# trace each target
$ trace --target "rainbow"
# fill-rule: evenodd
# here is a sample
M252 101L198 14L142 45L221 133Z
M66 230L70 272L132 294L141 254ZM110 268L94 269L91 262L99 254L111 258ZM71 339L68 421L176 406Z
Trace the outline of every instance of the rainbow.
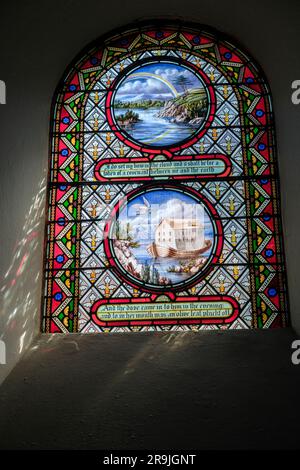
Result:
M175 97L179 96L179 94L173 85L167 80L155 74L148 72L142 72L138 73L135 73L129 76L126 80L126 81L129 80L136 78L153 78L163 83L169 88L173 95Z

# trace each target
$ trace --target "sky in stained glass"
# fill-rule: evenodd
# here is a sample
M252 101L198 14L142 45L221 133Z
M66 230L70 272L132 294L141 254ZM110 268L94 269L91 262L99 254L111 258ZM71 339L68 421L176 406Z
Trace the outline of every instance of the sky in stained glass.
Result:
M186 68L176 64L163 62L143 66L129 74L119 87L116 95L116 99L122 101L152 99L168 100L173 98L184 92L184 88L180 85L180 81L179 77L184 77L188 89L204 88L198 77L192 72Z

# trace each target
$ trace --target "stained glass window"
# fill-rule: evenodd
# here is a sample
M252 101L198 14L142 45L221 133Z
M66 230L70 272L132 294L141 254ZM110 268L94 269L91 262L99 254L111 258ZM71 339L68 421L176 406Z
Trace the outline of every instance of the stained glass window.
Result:
M284 326L287 321L287 306L273 115L269 87L261 70L249 56L229 40L208 29L175 21L160 21L153 23L141 23L103 38L90 47L65 73L54 99L51 128L51 158L45 265L44 305L42 327L44 332L108 332L267 328Z

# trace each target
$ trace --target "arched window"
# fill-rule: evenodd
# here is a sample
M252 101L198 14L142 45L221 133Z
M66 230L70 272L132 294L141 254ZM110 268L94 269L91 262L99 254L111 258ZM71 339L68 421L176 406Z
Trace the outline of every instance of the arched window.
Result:
M279 327L286 325L287 309L274 128L270 91L263 73L253 60L230 40L205 27L168 20L139 24L101 39L87 49L68 69L56 92L52 110L51 133L51 163L49 185L43 326L44 332L98 332L149 331Z

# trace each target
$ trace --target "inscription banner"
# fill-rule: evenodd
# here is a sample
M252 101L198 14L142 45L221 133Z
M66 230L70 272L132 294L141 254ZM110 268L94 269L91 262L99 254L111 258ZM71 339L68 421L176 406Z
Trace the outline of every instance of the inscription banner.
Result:
M151 180L157 178L171 178L194 177L226 176L231 168L228 158L224 155L217 155L209 158L202 156L194 156L192 161L189 156L181 157L176 157L171 160L165 160L161 161L155 160L150 160L143 158L131 160L127 159L104 159L98 164L95 170L95 175L97 179L101 181L114 180L119 181L125 179L134 179Z
M199 300L197 297L183 298L176 299L176 302L158 301L151 302L146 298L144 302L127 299L117 302L113 300L107 301L106 300L98 301L93 307L93 320L99 324L103 325L111 326L122 323L126 324L131 323L139 324L140 322L149 324L168 323L171 321L175 323L180 323L180 321L201 322L214 323L232 321L233 317L237 315L237 305L235 299L227 296L224 298L215 296L209 299L207 298Z

